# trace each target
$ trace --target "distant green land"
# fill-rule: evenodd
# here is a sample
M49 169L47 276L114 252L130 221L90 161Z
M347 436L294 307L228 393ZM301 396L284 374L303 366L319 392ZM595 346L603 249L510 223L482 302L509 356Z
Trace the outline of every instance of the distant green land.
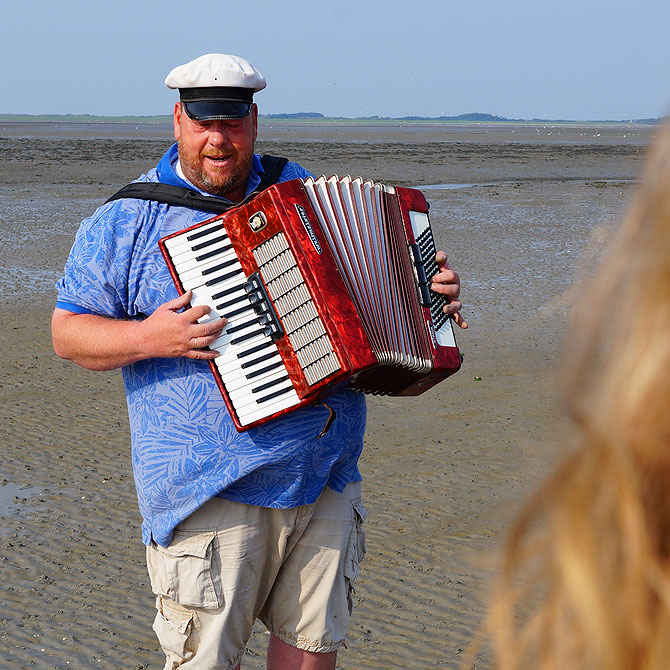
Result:
M513 119L485 113L471 113L452 116L426 117L419 116L389 117L374 116L368 117L329 117L317 112L300 112L296 113L269 114L259 115L260 122L265 123L278 121L299 123L376 124L390 124L405 123L409 124L442 123L467 123L520 124L524 123L577 124L589 123L608 124L635 124L654 125L664 122L664 118L654 118L619 120L594 119L590 120L544 119L537 118L525 119ZM0 114L0 122L8 122L113 123L170 123L173 115L135 116L100 116L85 114L67 114L63 115L41 114L37 115L21 114Z

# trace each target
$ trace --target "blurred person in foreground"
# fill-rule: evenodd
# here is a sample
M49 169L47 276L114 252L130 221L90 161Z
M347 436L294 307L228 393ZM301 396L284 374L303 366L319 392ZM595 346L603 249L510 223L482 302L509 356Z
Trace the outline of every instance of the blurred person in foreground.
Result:
M570 341L566 360L567 398L576 436L576 448L528 502L508 540L488 622L499 669L624 670L658 670L670 667L670 129L666 130L653 148L634 204L589 288L577 317L579 335Z

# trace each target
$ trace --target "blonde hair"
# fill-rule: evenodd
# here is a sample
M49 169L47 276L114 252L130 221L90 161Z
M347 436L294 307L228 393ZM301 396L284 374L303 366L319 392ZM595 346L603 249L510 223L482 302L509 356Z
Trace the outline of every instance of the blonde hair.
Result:
M668 667L670 656L670 131L666 130L652 148L634 204L587 291L573 327L566 357L566 398L577 437L577 447L526 505L508 540L489 617L489 629L500 670L559 669L655 670Z

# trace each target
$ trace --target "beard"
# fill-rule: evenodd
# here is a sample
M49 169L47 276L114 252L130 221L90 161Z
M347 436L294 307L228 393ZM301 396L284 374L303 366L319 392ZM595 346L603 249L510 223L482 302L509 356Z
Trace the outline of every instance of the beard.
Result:
M186 150L180 138L178 142L178 153L181 166L187 179L197 187L211 194L224 197L240 188L244 188L248 179L253 159L253 145L249 153L234 153L235 162L231 169L219 174L215 172L212 174L203 169L204 155L198 155L194 156ZM214 157L217 155L210 152L207 156Z

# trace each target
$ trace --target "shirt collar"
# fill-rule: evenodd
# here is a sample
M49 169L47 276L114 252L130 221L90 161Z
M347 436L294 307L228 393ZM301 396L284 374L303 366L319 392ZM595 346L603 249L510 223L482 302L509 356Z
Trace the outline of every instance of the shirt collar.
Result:
M206 192L198 188L185 179L182 178L177 174L176 167L178 160L178 144L175 142L166 152L157 165L157 176L160 183L172 185L199 191L201 193L214 197L220 197ZM261 177L264 173L259 155L254 153L246 188L245 197L255 190L261 181Z

